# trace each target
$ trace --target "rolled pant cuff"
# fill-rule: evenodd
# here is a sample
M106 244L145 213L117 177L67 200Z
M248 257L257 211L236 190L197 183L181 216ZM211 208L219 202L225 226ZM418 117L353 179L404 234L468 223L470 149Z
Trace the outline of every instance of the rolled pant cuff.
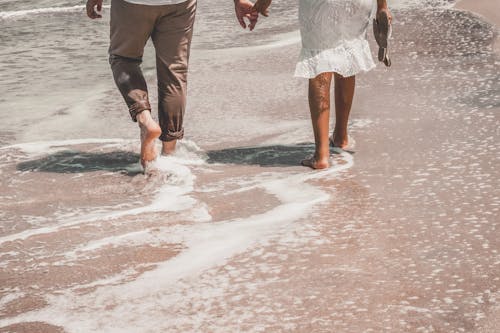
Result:
M184 135L184 129L180 130L182 131L174 132L169 132L165 134L161 133L163 134L158 138L162 141L166 142L170 141L179 140L183 139Z
M132 119L134 122L137 122L137 115L146 110L151 110L151 107L149 101L145 100L141 100L133 104L129 107L129 111Z

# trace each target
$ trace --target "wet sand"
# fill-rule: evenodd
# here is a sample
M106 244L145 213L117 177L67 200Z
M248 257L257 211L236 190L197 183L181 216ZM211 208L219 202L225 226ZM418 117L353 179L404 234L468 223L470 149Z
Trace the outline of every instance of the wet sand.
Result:
M359 76L350 134L355 138L354 153L333 154L334 169L317 173L298 166L299 159L312 152L312 134L307 107L307 81L290 79L299 46L293 38L279 45L193 53L187 135L176 158L160 158L156 172L144 177L137 168L137 140L123 108L110 111L109 118L125 127L108 134L128 139L90 139L11 145L1 147L0 317L0 332L302 332L498 332L500 313L499 161L500 89L498 56L491 51L494 29L471 14L450 9L398 10L392 52L393 66L389 71L381 65L371 73ZM111 90L105 100L118 99L118 92ZM154 92L154 76L147 78Z
M497 32L497 37L494 46L495 52L500 55L500 38L499 34L500 28L500 2L496 1L484 0L461 0L456 4L456 8L474 12L480 15L492 24L496 26Z
M500 2L496 1L478 0L479 1L467 0L461 0L456 4L455 8L470 11L480 15L482 19L486 20L494 26L496 38L493 42L492 48L497 55L500 55ZM494 306L490 311L488 318L483 321L481 329L476 330L480 332L495 332L500 330L500 310L500 306Z
M484 17L493 24L500 26L500 5L497 1L481 0L461 0L456 4L456 8L472 11Z

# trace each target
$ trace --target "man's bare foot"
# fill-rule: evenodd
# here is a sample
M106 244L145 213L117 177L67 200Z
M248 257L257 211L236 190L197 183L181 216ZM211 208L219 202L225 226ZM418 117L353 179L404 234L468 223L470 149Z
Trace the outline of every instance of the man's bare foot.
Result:
M147 163L152 161L156 159L157 153L155 145L155 141L161 134L161 129L157 123L153 119L150 112L146 110L140 113L137 118L141 133L141 165L145 168Z
M323 158L319 159L314 156L313 157L302 160L301 163L304 166L309 167L313 169L325 169L330 167L329 157L327 158Z
M175 152L177 140L174 140L170 141L164 141L162 144L162 155L170 155L174 153Z

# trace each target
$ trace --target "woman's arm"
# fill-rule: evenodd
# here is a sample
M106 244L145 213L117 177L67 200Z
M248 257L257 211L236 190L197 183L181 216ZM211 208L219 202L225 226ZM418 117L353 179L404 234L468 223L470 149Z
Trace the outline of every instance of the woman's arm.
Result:
M390 23L392 22L392 15L389 9L387 4L387 0L377 0L377 13L384 11L386 12Z
M378 9L380 10L381 9L386 9L388 8L387 4L387 0L377 0Z

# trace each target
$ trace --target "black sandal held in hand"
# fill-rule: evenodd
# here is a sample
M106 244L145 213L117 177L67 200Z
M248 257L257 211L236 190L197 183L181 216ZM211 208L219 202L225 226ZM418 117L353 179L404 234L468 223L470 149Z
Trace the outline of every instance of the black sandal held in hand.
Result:
M376 19L373 20L373 28L375 39L379 47L378 57L379 61L384 63L387 67L391 67L391 61L388 55L388 40L392 32L392 28L390 20L387 11L382 10L377 13Z

